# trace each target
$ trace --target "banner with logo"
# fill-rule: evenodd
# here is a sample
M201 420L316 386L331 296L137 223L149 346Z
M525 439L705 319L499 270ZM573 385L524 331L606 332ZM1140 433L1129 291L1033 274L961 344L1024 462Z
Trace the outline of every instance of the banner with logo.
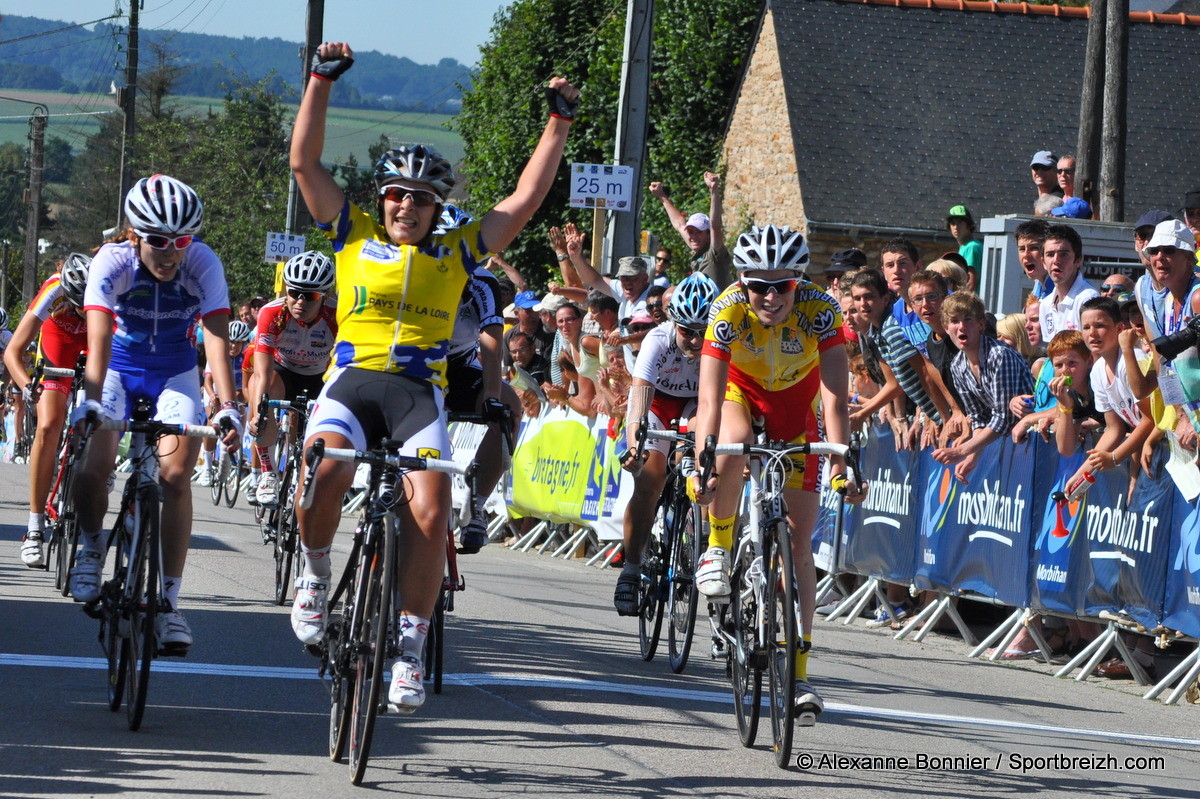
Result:
M1028 580L1031 524L1035 494L1034 443L1029 440L1017 445L1006 437L990 443L981 454L965 485L954 476L954 465L945 466L935 461L928 449L920 454L923 480L915 581L918 588L944 591L969 590L1015 606L1026 606L1029 596Z
M894 435L889 426L876 424L870 430L869 444L863 449L860 466L869 484L868 495L860 505L847 505L843 549L843 565L847 571L905 584L911 582L914 574L919 514L917 487L923 484L920 473L920 459L916 453L906 451L896 452Z
M1178 494L1175 498L1174 515L1175 523L1171 525L1171 538L1166 579L1163 624L1170 629L1177 630L1194 637L1200 637L1200 500L1189 502Z

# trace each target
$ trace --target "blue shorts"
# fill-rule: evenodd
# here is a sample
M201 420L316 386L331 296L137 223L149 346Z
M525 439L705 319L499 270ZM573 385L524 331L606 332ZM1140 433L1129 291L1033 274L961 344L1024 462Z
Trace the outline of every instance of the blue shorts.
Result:
M170 424L202 425L208 422L201 396L201 384L199 368L193 367L179 374L167 376L160 373L127 370L121 373L110 367L104 381L101 402L109 419L116 420L126 420L130 417L134 403L141 398L149 399L156 409L153 419Z

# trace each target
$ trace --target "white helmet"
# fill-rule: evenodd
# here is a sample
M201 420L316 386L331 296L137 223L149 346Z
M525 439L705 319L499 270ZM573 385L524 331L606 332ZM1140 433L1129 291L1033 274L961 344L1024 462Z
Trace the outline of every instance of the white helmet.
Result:
M433 149L423 145L417 144L402 146L385 152L375 166L373 177L378 192L391 183L404 180L427 184L445 202L458 180L450 162Z
M701 272L693 272L679 284L672 295L667 310L669 317L678 324L693 326L707 323L711 304L720 293L716 283Z
M203 221L203 206L195 191L185 183L164 175L156 175L137 181L126 196L124 208L126 217L134 231L158 233L170 236L195 235L201 229Z
M249 342L251 337L252 332L249 325L239 320L234 320L229 323L229 340L234 343L244 342Z
M60 273L60 282L65 296L70 303L77 308L82 308L84 300L84 295L88 278L90 264L92 260L89 256L74 252L69 254Z
M757 270L784 270L803 271L809 262L809 249L803 235L792 231L786 226L769 225L761 228L755 225L750 231L739 236L732 253L734 265L738 272Z
M335 280L335 266L332 260L319 251L306 251L290 259L284 267L284 284L289 288L307 291L327 292L333 287Z

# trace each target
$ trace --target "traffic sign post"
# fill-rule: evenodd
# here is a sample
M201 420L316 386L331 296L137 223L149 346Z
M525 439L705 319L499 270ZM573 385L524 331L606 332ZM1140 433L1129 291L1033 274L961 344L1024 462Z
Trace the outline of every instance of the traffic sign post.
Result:
M621 211L628 212L633 210L633 193L634 171L632 167L615 165L573 163L571 169L571 184L569 204L571 207Z
M305 251L306 236L272 232L268 232L266 240L264 259L267 263L273 263L284 262Z

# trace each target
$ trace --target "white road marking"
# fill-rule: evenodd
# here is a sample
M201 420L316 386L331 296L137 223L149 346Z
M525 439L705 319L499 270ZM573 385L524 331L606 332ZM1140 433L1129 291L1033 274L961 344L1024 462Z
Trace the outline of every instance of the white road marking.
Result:
M955 715L870 707L843 703L827 702L825 712L829 714L878 718L1024 731L1132 743L1178 746L1200 749L1200 739L1195 739ZM684 701L728 704L733 700L728 692L682 689L565 677L559 678L515 674L465 673L445 675L444 682L449 685L519 687L600 692L612 697L635 695ZM159 659L153 665L154 672L210 676L308 680L318 678L315 667L301 668L202 663ZM49 668L67 668L104 671L108 665L102 658L66 657L0 653L0 667Z

